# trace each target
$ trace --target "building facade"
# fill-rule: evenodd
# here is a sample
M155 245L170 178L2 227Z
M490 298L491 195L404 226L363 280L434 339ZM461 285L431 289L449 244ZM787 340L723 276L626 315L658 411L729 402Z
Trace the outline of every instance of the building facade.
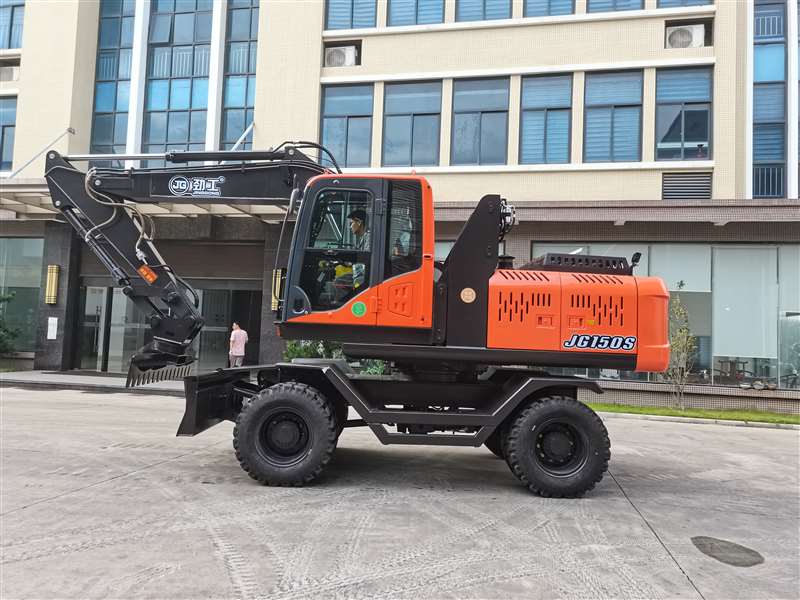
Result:
M6 321L23 332L15 339L16 358L38 368L120 371L147 336L146 324L88 251L55 218L42 177L44 150L53 147L65 153L126 154L191 149L267 148L289 139L320 140L347 171L423 173L433 185L437 216L437 253L444 255L479 197L498 192L515 204L519 222L502 249L520 264L547 251L644 255L637 273L659 275L686 300L698 346L693 382L731 386L758 381L796 390L800 365L800 204L798 200L798 8L796 0L739 2L699 0L323 0L296 3L260 0L67 0L56 3L1 0L0 9L0 291L15 293L3 306ZM196 343L202 369L224 364L231 319L262 335L248 350L249 361L277 358L282 347L272 334L269 285L276 252L279 210L265 206L163 205L145 207L158 220L159 246L174 267L200 290L207 326ZM49 264L61 266L58 303L46 305L41 282ZM586 374L635 382L648 376L583 370Z

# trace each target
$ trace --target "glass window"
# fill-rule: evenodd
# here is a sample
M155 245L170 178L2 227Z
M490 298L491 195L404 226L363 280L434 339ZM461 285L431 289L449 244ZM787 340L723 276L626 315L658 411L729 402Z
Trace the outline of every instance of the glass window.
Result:
M592 162L641 161L641 127L642 71L613 73L591 73L586 75L585 102L584 161Z
M24 20L24 0L3 0L0 4L0 50L21 48L22 42L22 35Z
M335 29L366 28L375 27L376 19L376 0L327 0L326 21L325 27L330 30Z
M476 21L485 20L506 19L511 17L511 0L457 0L456 11L456 21Z
M790 389L800 389L800 245L788 245L779 247L779 272L780 294L779 319L779 361L780 387Z
M715 373L721 383L737 384L740 380L756 378L775 379L777 374L778 290L777 247L716 247L713 252L713 349Z
M0 171L12 171L17 101L17 97L2 97L0 100Z
M520 148L520 164L555 163L568 163L570 155L570 131L572 84L572 77L568 75L525 77L522 81Z
M143 128L142 146L153 153L171 150L204 150L206 114L208 103L208 73L210 49L207 45L212 8L211 3L192 0L159 0L152 3L150 22L151 33L148 48L148 73L145 98L145 123L150 125ZM163 161L149 161L149 166L160 166ZM162 127L165 123L167 135L165 142ZM160 30L157 34L153 34L154 27Z
M311 219L310 232L301 272L300 286L309 298L313 310L331 310L341 306L370 285L371 233L373 228L372 201L371 195L365 191L328 190L320 192L315 201Z
M93 126L91 138L91 152L103 154L120 154L125 152L127 131L127 120L129 108L130 70L131 51L132 45L133 3L116 0L101 0L98 28L98 45ZM122 166L120 161L101 161L93 163L102 166Z
M479 164L504 164L506 160L509 89L509 79L456 80L454 84L453 99L453 115L451 151L451 164L456 165Z
M524 17L548 16L574 14L574 4L573 0L525 0L524 7Z
M395 26L442 23L444 18L444 0L389 0L388 17L388 26Z
M785 81L785 44L757 44L754 49L754 82Z
M700 69L660 70L657 73L656 146L656 160L697 160L708 159L711 154L711 123L712 115L711 104L712 94L711 90L712 72L710 68Z
M588 0L587 12L605 12L616 11L639 10L643 8L643 4L642 0Z
M420 184L416 182L392 181L390 185L388 214L389 220L386 255L386 277L395 276L421 268L422 262L422 201Z
M237 147L237 142L252 124L254 112L257 37L259 13L259 0L242 0L228 5L228 25L226 43L225 75L223 94L223 108L221 134L221 149L230 151L235 145L237 150L252 150L253 131L251 129Z
M360 167L369 166L371 154L371 136L373 97L373 85L340 86L324 86L322 97L322 144L331 151L339 165L343 167Z
M441 99L441 82L430 83L386 84L384 100L383 166L434 165L439 163L439 142Z
M17 335L12 341L14 351L30 352L35 350L35 336L37 325L40 286L42 274L43 238L0 238L0 294L12 296L10 300L1 304L2 316L9 328L16 330Z

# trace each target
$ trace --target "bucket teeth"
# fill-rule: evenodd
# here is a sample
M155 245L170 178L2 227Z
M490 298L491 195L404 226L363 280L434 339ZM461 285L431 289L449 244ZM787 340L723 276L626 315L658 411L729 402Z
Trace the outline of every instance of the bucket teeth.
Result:
M153 383L164 381L180 381L191 374L191 365L172 366L168 365L164 367L147 369L143 371L135 364L131 362L126 382L126 388L132 388Z

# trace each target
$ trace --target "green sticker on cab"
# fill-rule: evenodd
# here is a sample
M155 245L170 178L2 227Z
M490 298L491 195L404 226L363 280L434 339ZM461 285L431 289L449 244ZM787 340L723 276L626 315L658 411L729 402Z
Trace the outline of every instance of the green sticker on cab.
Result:
M352 314L357 317L362 317L367 313L367 308L364 302L359 301L353 304L351 308Z

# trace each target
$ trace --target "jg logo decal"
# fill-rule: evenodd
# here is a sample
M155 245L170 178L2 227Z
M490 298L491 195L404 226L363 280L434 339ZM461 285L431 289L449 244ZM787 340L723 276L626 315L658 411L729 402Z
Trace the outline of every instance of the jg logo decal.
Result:
M352 314L357 317L362 317L366 314L367 310L366 306L364 302L359 301L353 304L351 308Z
M171 178L168 185L169 190L172 195L179 196L194 196L217 197L221 196L221 190L220 186L225 182L225 177L221 176L212 178L200 177L188 177L181 175L176 175Z
M625 350L633 350L636 346L637 339L634 335L629 337L598 335L585 335L573 334L571 338L563 343L563 348L596 349Z

